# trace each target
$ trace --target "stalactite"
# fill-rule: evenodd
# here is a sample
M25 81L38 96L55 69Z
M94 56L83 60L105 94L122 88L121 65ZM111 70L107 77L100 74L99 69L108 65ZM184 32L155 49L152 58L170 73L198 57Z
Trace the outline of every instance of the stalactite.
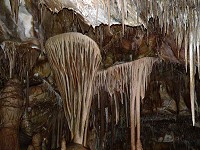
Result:
M197 41L197 64L198 70L199 78L200 80L200 41L198 40ZM199 39L200 39L199 35L200 33L199 34L200 31L198 31L198 39Z
M11 12L12 10L12 16L16 17L15 18L15 21L17 24L18 20L19 6L19 0L10 0Z
M98 17L99 9L98 4L99 6L99 1L97 0L95 0L96 13L96 24L98 21Z
M186 72L187 72L188 58L187 59L188 53L187 55L188 51L188 36L187 38L188 35L186 30L185 32L185 38L184 36L185 40L185 64Z
M12 78L13 72L14 67L15 67L16 51L16 45L18 45L20 44L16 42L6 41L3 43L3 50L5 55L5 59L8 58L9 62L9 77Z
M108 11L107 9L108 15L108 20L109 32L110 30L110 15L111 17L110 11L111 7L110 4L110 0L107 0L107 7Z
M125 114L126 118L125 116L126 120L126 125L128 128L129 124L129 120L128 117L129 119L128 114L128 102L125 100L124 99L125 103L124 101L125 105ZM125 95L128 100L127 94L125 94Z
M13 41L5 41L2 43L2 47L4 52L5 57L3 58L8 59L9 65L9 77L12 78L14 73L15 74L16 74L21 78L26 76L26 71L28 71L32 69L38 57L39 53L38 51L22 43L17 42Z
M122 6L121 10L122 22L122 32L124 36L125 25L124 23L125 21L125 14L124 10L125 12L124 7L124 2L125 1L121 0L121 4Z
M178 49L178 57L179 55L179 51L182 45L184 39L185 53L185 58L186 72L187 70L188 59L190 56L189 63L193 64L192 65L190 64L190 73L192 73L191 78L194 78L195 73L193 73L193 68L197 66L199 73L200 71L199 67L200 59L199 47L200 41L200 36L199 32L200 22L200 15L199 2L195 0L189 0L191 1L183 0L179 0L174 1L168 0L156 0L158 1L150 0L145 2L140 0L129 1L127 0L116 0L116 5L118 6L112 6L114 7L112 8L117 7L119 11L121 14L123 30L124 32L124 20L126 19L127 15L127 6L130 2L134 4L137 10L136 11L138 18L142 16L145 17L147 23L150 17L158 18L162 34L165 35L170 33L170 31L173 31ZM191 89L191 90L191 106L193 102L192 98L194 94L194 92L192 95L193 90L194 89ZM193 88L195 86L191 79L190 81L192 82L190 87L191 88ZM193 123L194 125L194 109L192 112ZM190 48L189 49L189 44L194 45ZM192 63L191 57L193 59L194 63ZM110 5L104 7L110 7ZM192 36L193 40L190 39Z
M31 122L30 120L28 108L29 108L29 73L27 70L26 79L26 95L25 106L25 110L22 117L21 126L22 130L24 130L24 131L27 135L32 136L32 131Z
M194 48L193 46L192 39L193 41L193 36L194 35L190 34L190 39L189 50L189 54L190 60L189 58L190 64L190 96L191 104L192 120L194 126L195 122L195 112L194 107L195 91L195 82L194 67L194 63L193 48Z
M55 90L50 83L49 83L44 79L43 78L43 82L46 86L49 92L53 94L54 95L55 95L57 103L58 103L58 105L62 106L62 101L61 97Z
M92 84L101 58L99 49L96 43L88 37L82 34L78 33L67 33L59 35L50 38L46 43L46 49L50 63L55 74L56 82L62 98L65 112L65 116L66 116L69 128L71 132L73 142L83 144L85 132L87 131L87 122L88 122L92 96Z
M151 57L147 57L135 61L118 65L114 66L111 67L106 70L100 71L97 74L96 79L93 86L94 88L94 94L97 94L99 90L103 90L108 91L111 96L112 94L114 98L115 96L116 91L122 93L126 93L126 89L129 85L130 91L130 107L131 113L130 111L131 119L131 145L132 149L135 149L135 144L137 148L138 149L142 149L140 138L140 100L144 98L145 94L145 91L147 87L147 81L152 69L153 64L159 59ZM116 121L118 121L118 112L116 104L115 106L115 111ZM136 142L135 135L137 133L137 140ZM137 132L136 131L137 128Z

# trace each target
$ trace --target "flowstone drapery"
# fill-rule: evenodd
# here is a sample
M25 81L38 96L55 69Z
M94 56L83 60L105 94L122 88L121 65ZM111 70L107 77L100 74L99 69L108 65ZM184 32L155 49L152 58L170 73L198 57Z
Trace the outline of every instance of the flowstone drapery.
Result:
M69 128L71 132L71 137L74 143L85 145L86 140L87 128L92 97L92 87L95 77L101 58L99 49L97 45L93 40L86 36L80 33L74 33L66 33L54 36L47 40L46 44L46 48L47 54L53 70L55 74L56 82L62 98L65 112L65 115L67 119Z
M141 150L142 148L141 142L140 139L140 100L144 98L145 94L145 91L147 87L148 78L152 70L153 64L159 59L151 57L150 57L146 57L132 62L122 64L111 67L106 70L100 71L98 73L96 79L94 83L94 94L98 94L100 90L104 90L108 92L110 96L114 98L115 104L117 104L116 100L116 92L114 91L120 92L121 96L121 100L123 101L123 93L130 93L130 105L131 135L131 149L133 150L138 149L136 150ZM119 119L119 113L118 106L115 106L116 114L116 123ZM127 88L129 88L129 92L126 92ZM136 139L134 138L137 137Z

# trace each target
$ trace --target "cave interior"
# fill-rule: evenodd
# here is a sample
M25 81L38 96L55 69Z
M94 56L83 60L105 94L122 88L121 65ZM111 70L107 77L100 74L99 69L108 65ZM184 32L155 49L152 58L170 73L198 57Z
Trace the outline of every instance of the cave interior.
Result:
M200 116L199 112L200 98L200 54L199 50L200 40L200 0L194 0L81 0L0 0L0 150L87 150L196 150L200 150Z

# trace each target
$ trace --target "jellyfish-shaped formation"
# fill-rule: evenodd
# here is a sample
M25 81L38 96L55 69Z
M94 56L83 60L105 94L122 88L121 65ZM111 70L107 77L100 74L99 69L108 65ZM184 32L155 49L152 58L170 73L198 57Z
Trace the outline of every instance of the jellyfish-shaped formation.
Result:
M100 51L97 44L90 38L80 33L69 32L71 33L65 33L52 37L48 39L45 46L49 61L51 65L54 72L57 85L62 97L65 114L71 134L72 141L75 143L82 144L84 145L86 137L87 130L87 126L91 104L92 96L92 87L95 76L100 63L101 58Z

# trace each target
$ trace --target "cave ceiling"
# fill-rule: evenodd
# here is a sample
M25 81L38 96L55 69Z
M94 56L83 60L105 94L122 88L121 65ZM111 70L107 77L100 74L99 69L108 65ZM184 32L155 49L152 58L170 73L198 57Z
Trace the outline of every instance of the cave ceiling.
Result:
M134 1L129 0L124 2L123 4L118 1L112 1L108 4L108 1L94 0L84 0L74 1L70 0L64 1L60 0L56 1L50 0L33 1L29 0L21 0L18 4L8 0L1 1L0 18L0 43L5 40L30 41L37 41L42 49L45 42L50 36L65 32L76 31L91 35L88 36L93 36L93 39L97 37L97 30L100 29L103 23L104 29L98 34L104 34L103 42L95 41L102 45L102 47L107 46L103 49L111 49L110 45L118 38L124 35L118 32L124 27L118 25L122 23L126 25L125 32L126 37L124 36L122 40L122 47L127 51L135 46L139 47L146 42L143 41L148 36L150 42L155 48L155 41L162 37L160 46L162 46L162 50L155 50L157 55L166 60L170 60L174 62L179 62L183 63L185 58L184 53L184 47L177 46L175 34L163 34L158 24L155 20L151 21L148 21L151 16L146 17L145 14L146 9L145 6L139 6L145 8L138 10ZM140 27L144 29L141 34L140 28L136 33L129 30ZM141 52L140 50L139 54L146 52L144 44ZM110 24L112 29L107 29L106 24ZM124 15L122 8L124 8L126 13ZM124 20L121 18L125 15ZM138 11L140 11L140 15L138 15ZM92 32L96 32L93 34L89 34ZM126 5L126 8L121 6ZM108 11L108 5L110 6Z

